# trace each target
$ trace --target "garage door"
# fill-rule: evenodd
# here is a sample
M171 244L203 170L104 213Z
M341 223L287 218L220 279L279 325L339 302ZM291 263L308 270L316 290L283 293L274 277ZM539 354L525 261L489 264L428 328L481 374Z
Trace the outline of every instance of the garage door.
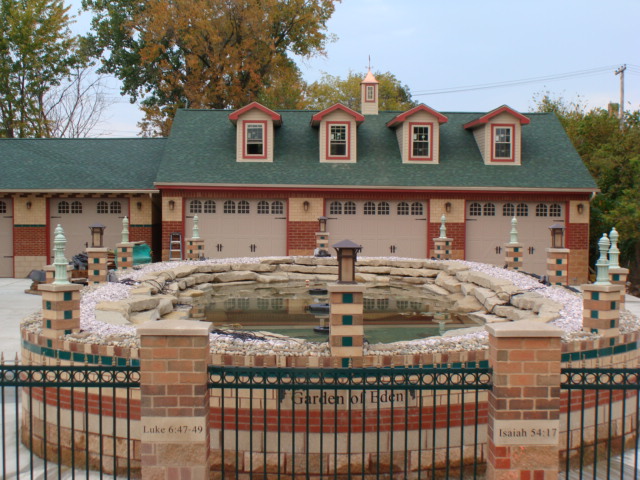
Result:
M0 199L0 277L13 277L13 227L12 204L12 199Z
M199 234L205 241L205 258L216 258L279 256L286 255L286 226L285 201L278 200L193 199L187 201L187 211L185 225L186 238L192 237L193 218L196 214L199 219Z
M518 221L517 227L519 241L524 247L523 271L540 275L546 275L546 250L550 245L550 234L549 227L555 223L564 223L564 205L557 203L535 203L531 202L521 203L474 201L467 203L466 228L466 260L504 266L504 244L510 242L511 220L515 215Z
M327 226L332 244L347 239L363 245L362 256L392 256L418 258L425 258L427 251L427 235L426 208L424 202L407 202L333 200L328 202L327 206L328 218Z
M122 220L128 213L129 206L128 199L100 198L80 198L58 199L50 199L50 225L51 245L53 249L54 232L56 225L61 224L64 230L67 241L65 252L66 257L70 260L73 256L86 250L87 246L91 245L90 225L98 223L106 226L103 242L105 247L115 249L115 244L121 242Z

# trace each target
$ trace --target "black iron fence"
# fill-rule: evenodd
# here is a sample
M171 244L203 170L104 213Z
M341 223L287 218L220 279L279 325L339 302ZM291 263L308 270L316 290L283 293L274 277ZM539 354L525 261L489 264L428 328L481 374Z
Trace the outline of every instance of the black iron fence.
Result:
M1 364L0 369L0 409L2 442L0 471L3 479L64 478L130 478L139 474L139 461L134 460L134 442L131 435L131 420L139 417L139 402L132 401L132 388L139 387L139 367L119 366L46 366Z
M212 401L211 432L215 472L223 478L329 478L406 478L475 478L479 478L484 468L484 450L487 416L487 390L491 388L491 370L487 368L393 368L379 369L357 368L343 369L219 367L209 366L209 385Z
M638 439L639 413L638 391L640 390L640 369L612 368L564 368L562 372L562 381L561 386L563 397L561 416L564 423L560 430L567 433L564 440L561 478L626 479L637 479L639 475Z

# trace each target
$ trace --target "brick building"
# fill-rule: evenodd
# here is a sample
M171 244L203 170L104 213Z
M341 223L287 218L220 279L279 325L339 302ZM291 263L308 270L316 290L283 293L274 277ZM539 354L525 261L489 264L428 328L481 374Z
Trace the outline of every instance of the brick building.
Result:
M544 275L546 268L546 248L550 246L549 226L558 223L565 225L565 244L569 251L569 277L571 284L587 281L589 200L598 189L554 114L522 114L506 106L485 113L440 113L422 104L405 112L378 112L378 83L370 72L362 83L362 112L356 112L340 104L322 111L273 111L255 102L238 110L179 110L168 138L160 139L6 139L0 141L0 276L21 276L50 262L53 230L61 222L70 240L66 255L78 253L89 240L88 225L97 222L107 225L106 246L114 246L119 239L121 217L129 216L132 241L147 240L158 257L169 258L169 234L176 232L188 239L197 214L206 257L240 257L309 254L315 249L318 217L326 215L330 244L348 238L363 245L364 256L432 257L443 213L447 219L447 236L453 239L451 257L504 265L504 244L509 241L510 221L515 215L524 252L522 270Z

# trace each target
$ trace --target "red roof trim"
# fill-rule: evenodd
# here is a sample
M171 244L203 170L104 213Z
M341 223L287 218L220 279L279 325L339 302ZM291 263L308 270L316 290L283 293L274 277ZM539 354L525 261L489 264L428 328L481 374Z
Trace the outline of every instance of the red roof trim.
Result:
M405 122L409 117L419 112L425 112L432 115L436 117L439 123L444 123L448 122L448 118L435 110L423 104L421 104L395 117L386 124L386 126L391 128L396 126L401 123Z
M503 105L479 118L464 125L464 129L470 129L489 122L493 118L498 115L502 113L508 113L514 117L519 120L520 124L525 125L530 123L530 119L516 111L506 105Z
M229 114L229 118L235 125L240 116L254 109L257 109L266 114L272 119L275 125L281 125L282 121L281 115L266 107L262 105L257 102L253 102Z
M316 114L312 117L311 124L313 126L318 126L319 124L325 116L337 110L340 110L344 112L353 117L358 124L362 123L365 119L363 115L339 103L338 103Z

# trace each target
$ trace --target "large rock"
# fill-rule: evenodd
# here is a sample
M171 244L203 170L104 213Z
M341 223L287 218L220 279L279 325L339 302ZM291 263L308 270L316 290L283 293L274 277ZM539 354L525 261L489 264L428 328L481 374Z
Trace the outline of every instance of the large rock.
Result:
M468 314L470 319L479 323L489 324L494 323L506 322L510 321L502 317L495 315L486 313L482 311L474 312Z
M446 296L450 293L447 290L441 287L434 284L425 284L423 288L427 291L434 294L439 295Z
M300 273L317 274L338 274L338 266L321 266L305 265L293 264L291 265L281 265L280 270L284 272Z
M130 312L138 312L155 308L158 304L160 299L156 296L132 295L125 300L130 306Z
M231 270L231 265L227 263L222 263L218 264L211 264L199 265L197 268L199 273L217 273L226 272Z
M212 282L214 276L210 273L196 273L191 276L194 280L194 284L203 284Z
M285 274L271 274L269 275L258 275L256 280L260 283L264 283L268 284L273 283L280 283L287 282L290 278Z
M381 266L356 266L356 272L367 274L389 274L391 270L391 267Z
M95 309L95 315L96 321L110 324L115 325L131 325L131 322L129 320L129 314L122 310L101 310Z
M394 276L417 277L435 278L441 271L435 270L406 267L391 267L389 273ZM400 263L408 263L406 262L397 262Z
M463 313L468 313L480 310L484 307L474 296L464 296L463 298L455 302L453 306L453 311Z
M294 262L294 259L291 257L272 257L270 258L264 258L260 260L260 263L263 263L271 265L271 264L275 265L284 264L290 264Z
M497 315L508 319L513 321L526 320L531 320L535 315L529 310L522 310L518 308L512 306L506 305L499 305L494 308L493 313Z
M160 319L160 315L158 309L154 309L146 311L137 313L130 316L130 321L135 325L140 325L144 323L151 321L156 321Z
M447 290L452 293L461 293L461 282L456 279L456 277L450 275L444 272L440 272L435 280L435 284Z
M236 264L232 265L232 270L237 271L245 271L262 272L260 273L268 272L272 272L276 270L276 265L264 263L252 263L250 264Z
M499 278L486 274L482 272L474 271L470 271L467 282L468 281L472 282L482 287L496 291L506 291L503 289L509 286L513 287L513 283L507 279Z
M495 291L488 288L478 287L474 291L474 295L476 298L483 306L488 312L492 312L495 306L502 305L506 303L505 301L499 298Z
M177 278L182 278L187 277L198 271L198 266L188 265L184 265L182 266L174 267L172 270L176 277Z
M214 282L217 283L237 282L242 281L254 281L258 279L258 274L254 272L248 271L228 271L230 272L221 273L214 275Z
M337 266L337 259L333 257L295 257L293 263L300 265L315 266Z
M469 268L468 266L462 263L453 261L449 261L451 262L445 262L444 265L444 269L447 273L451 275L455 275L459 272L468 270Z
M168 298L161 298L156 309L158 312L160 316L166 315L172 311L173 311L173 306L174 304L172 300Z

